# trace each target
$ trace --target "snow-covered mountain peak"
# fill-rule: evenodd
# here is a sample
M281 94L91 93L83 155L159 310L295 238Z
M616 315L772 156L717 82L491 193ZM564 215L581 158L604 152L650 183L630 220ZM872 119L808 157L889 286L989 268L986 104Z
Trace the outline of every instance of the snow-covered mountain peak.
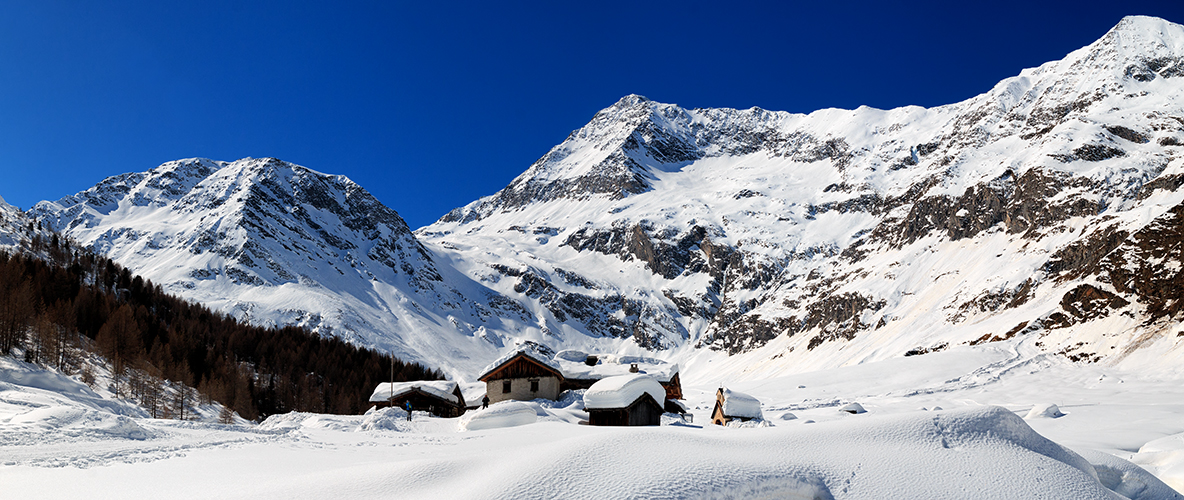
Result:
M1176 191L1184 178L1184 104L1175 99L1184 93L1184 28L1155 18L1131 17L1087 47L1003 81L984 94L939 107L824 109L806 115L751 109L687 109L630 95L600 112L501 191L456 210L416 233L425 243L504 294L546 308L551 331L629 338L647 349L676 349L692 345L787 360L769 363L799 369L885 356L889 350L1002 338L1020 323L1064 340L1094 317L1060 309L1090 288L1073 289L1064 262L1092 269L1091 288L1108 279L1097 266L1103 255L1082 256L1075 238L1112 238L1098 250L1103 254L1179 201ZM1120 291L1101 288L1143 312L1161 310L1160 299ZM977 255L984 267L945 265ZM1048 315L1070 318L1056 324L1039 318ZM1120 341L1105 341L1097 348L1118 349Z
M402 218L344 175L330 175L273 158L247 158L231 162L196 159L171 161L150 170L111 177L92 188L57 201L39 203L29 214L85 246L92 247L170 291L247 321L267 325L300 325L362 345L386 349L400 357L461 374L466 368L481 367L525 325L537 324L527 310L451 269L447 260L440 261L418 241Z
M193 158L107 179L90 190L37 206L30 214L172 290L257 323L302 324L468 376L512 344L634 354L655 349L695 374L698 360L720 360L711 367L747 377L827 367L1031 335L1048 351L1093 361L1110 352L1118 359L1155 342L1134 340L1184 306L1184 297L1161 297L1153 290L1184 289L1184 284L1133 280L1131 272L1184 265L1156 252L1170 246L1184 198L1184 80L1176 70L1183 54L1181 26L1150 18L1129 18L1093 45L1003 81L984 94L939 107L828 109L799 114L758 109L688 109L630 94L602 110L499 192L457 209L413 234L399 216L349 180L269 158L222 162Z
M1012 87L1013 94L1017 85L1039 89L1042 100L1078 100L1121 92L1134 93L1151 90L1146 84L1158 79L1172 78L1184 75L1184 26L1158 18L1143 16L1128 16L1099 39L1087 46L1072 52L1063 59L1025 70L1018 77L1006 80L995 88Z
M374 266L361 273L365 275L401 276L399 280L420 286L437 275L431 261L400 217L346 177L328 175L272 158L248 159L231 162L194 159L169 162L151 170L108 178L89 190L51 202L40 202L31 212L57 230L65 231L85 245L93 246L124 262L146 262L166 248L184 249L190 257L182 262L170 262L175 271L157 275L176 286L193 287L195 280L215 279L220 276L235 282L272 285L309 280L323 272L320 262L337 271L344 263L357 269L358 259L369 258Z
M1126 58L1134 57L1141 58L1152 58L1165 55L1178 55L1184 51L1184 26L1160 18L1147 16L1126 16L1118 24L1096 42L1086 48L1093 50L1097 50L1103 47L1113 48Z

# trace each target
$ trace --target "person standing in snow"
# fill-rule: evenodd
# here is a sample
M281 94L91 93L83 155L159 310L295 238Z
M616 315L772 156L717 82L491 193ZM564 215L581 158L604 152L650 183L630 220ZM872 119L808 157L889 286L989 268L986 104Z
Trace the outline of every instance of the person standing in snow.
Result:
M405 403L405 407L407 412L407 420L411 422L412 416L412 404L409 400Z
M484 409L488 408L489 400L488 395L484 395L482 399L482 409Z

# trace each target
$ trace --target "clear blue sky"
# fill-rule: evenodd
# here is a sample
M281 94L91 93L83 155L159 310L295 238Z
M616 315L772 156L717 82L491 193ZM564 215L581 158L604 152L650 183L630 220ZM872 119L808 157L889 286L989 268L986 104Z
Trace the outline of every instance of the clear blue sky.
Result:
M68 2L11 0L0 3L0 195L20 208L80 191L113 174L146 170L173 158L202 157L224 160L270 156L352 178L419 228L453 208L497 191L601 109L630 92L687 107L749 107L802 112L828 107L940 105L959 101L988 90L995 82L1092 42L1127 14L1146 14L1184 23L1184 1L1032 2L682 2L450 2L148 1Z

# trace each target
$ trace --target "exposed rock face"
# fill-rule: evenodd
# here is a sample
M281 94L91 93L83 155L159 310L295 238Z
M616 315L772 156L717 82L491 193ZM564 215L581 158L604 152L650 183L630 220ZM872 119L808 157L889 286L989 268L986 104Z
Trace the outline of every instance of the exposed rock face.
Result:
M42 202L29 211L32 217L81 243L102 252L172 292L200 301L241 319L264 324L299 324L325 335L335 335L360 344L390 349L402 357L451 368L471 357L471 364L485 363L504 342L495 332L521 321L534 322L521 305L456 275L446 281L433 257L397 213L376 200L370 193L343 176L329 175L271 158L226 162L198 159L169 162L149 171L110 177L89 190L51 202ZM456 339L471 339L480 332L486 341L458 347Z
M21 211L5 202L3 198L0 198L0 250L14 251L26 247L30 241L38 232L35 224L31 225L31 220Z
M630 338L649 349L691 344L735 354L757 350L777 340L777 354L820 350L882 355L885 342L917 355L958 343L979 343L1085 327L1119 314L1142 321L1175 316L1178 302L1153 296L1172 283L1156 266L1172 265L1171 218L1162 211L1183 201L1184 167L1184 106L1167 97L1183 91L1184 28L1158 19L1131 17L1086 48L1002 82L985 95L939 108L824 110L804 115L759 110L686 109L630 95L598 114L500 192L456 210L417 233L428 246L455 253L515 280L507 295L536 300L550 312L548 329ZM573 315L565 303L597 304ZM545 227L549 238L531 237ZM532 278L514 273L529 267ZM1008 323L998 330L983 324Z
M167 163L147 172L112 177L86 191L52 202L41 202L29 212L40 221L124 262L135 260L132 256L163 248L182 249L207 266L195 265L187 274L198 281L225 277L235 283L274 286L314 279L321 271L316 261L341 274L343 266L377 267L390 274L401 275L420 290L441 279L425 249L417 241L404 221L363 189L343 177L326 175L273 159L250 159L232 163L195 159ZM167 284L190 289L194 283L178 279Z
M1170 210L1148 224L1125 240L1101 261L1101 273L1096 278L1111 285L1118 294L1137 300L1143 307L1149 322L1166 317L1176 319L1184 306L1184 276L1180 271L1184 266L1184 205L1178 204ZM1114 308L1124 306L1127 301L1112 293L1095 298Z
M93 189L34 208L30 214L176 291L253 321L302 324L470 375L511 344L595 350L667 350L670 356L693 355L697 347L800 370L860 360L929 353L953 346L1032 337L1046 350L1083 363L1122 357L1152 341L1140 332L1177 319L1180 312L1180 222L1184 212L1184 103L1173 98L1184 94L1184 27L1154 18L1130 17L1090 46L1001 82L988 92L962 102L934 108L822 110L806 115L753 109L686 109L632 95L603 110L499 192L453 211L412 234L397 215L349 180L269 159L226 162L187 160L105 180Z

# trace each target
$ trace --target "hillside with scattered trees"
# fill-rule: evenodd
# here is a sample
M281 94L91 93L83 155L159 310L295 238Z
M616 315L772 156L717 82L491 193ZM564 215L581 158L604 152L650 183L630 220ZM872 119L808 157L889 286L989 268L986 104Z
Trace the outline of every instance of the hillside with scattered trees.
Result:
M443 378L441 372L346 343L340 339L319 336L299 327L267 328L249 325L163 292L159 287L110 260L53 235L33 237L22 252L0 251L0 355L22 355L24 359L70 374L81 373L84 381L95 379L81 358L91 351L108 360L114 379L112 390L122 397L137 400L155 416L185 417L185 397L218 401L245 418L255 420L274 414L295 411L350 414L365 411L371 390L394 374L395 381ZM180 387L178 405L163 401L165 380L170 387Z

